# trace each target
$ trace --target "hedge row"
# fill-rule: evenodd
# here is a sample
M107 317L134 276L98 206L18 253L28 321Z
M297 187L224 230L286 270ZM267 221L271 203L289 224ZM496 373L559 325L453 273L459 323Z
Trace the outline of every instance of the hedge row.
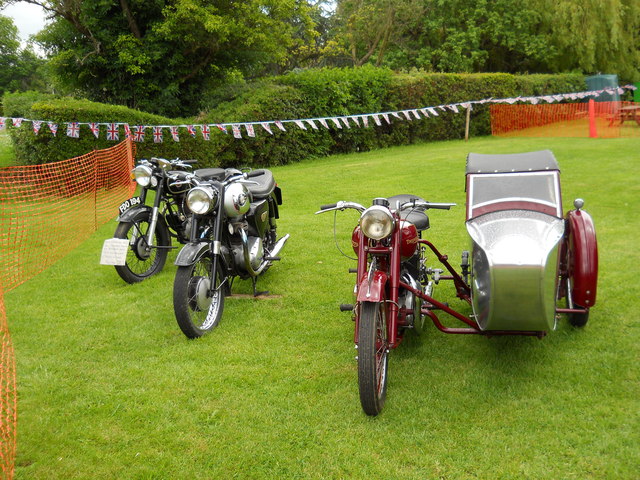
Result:
M575 74L557 75L463 74L435 74L427 73L395 74L388 70L364 67L357 69L322 69L297 72L250 84L230 85L212 94L209 99L210 109L193 119L170 119L120 106L106 105L84 100L32 94L9 94L3 98L5 116L54 121L60 124L58 135L53 137L45 125L39 135L33 135L29 121L19 128L10 128L16 151L17 161L22 164L36 164L57 161L109 146L103 126L100 137L96 139L87 126L81 126L80 139L66 137L65 122L125 122L131 125L167 125L285 120L384 112L469 101L492 97L499 98L580 91L586 88L584 76ZM273 126L271 135L258 126L255 138L245 137L241 140L214 130L209 141L203 140L200 134L194 139L181 128L179 144L173 141L168 131L164 130L164 143L153 144L151 129L147 129L145 142L137 144L138 157L198 158L200 166L263 166L287 164L304 158L342 152L361 151L422 141L456 139L464 137L465 114L442 113L439 117L412 121L394 120L391 125L374 126L372 121L368 128L317 129L301 130L292 123L285 124L287 131L283 133ZM476 104L471 115L470 134L476 136L491 134L488 107Z

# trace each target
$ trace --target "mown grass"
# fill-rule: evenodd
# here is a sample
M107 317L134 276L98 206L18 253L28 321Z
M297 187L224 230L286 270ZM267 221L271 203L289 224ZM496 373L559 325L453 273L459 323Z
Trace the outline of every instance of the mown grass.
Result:
M0 168L13 165L15 160L15 156L10 137L6 130L0 130Z
M424 479L568 479L637 478L640 464L639 395L638 249L636 204L640 196L637 171L640 159L640 141L628 139L487 139L439 143L321 159L273 169L284 195L279 231L292 234L280 262L259 283L273 295L267 299L229 298L221 325L211 335L189 342L177 328L172 309L173 267L170 260L163 273L140 285L125 286L112 268L98 265L102 241L113 234L115 223L108 224L56 265L6 295L7 313L17 357L19 413L16 478L42 479L381 478ZM313 216L319 205L343 199L368 204L372 197L412 192L432 201L457 201L457 209L431 212L430 239L457 264L460 251L469 247L464 224L464 166L467 152L504 153L551 148L560 162L565 208L579 195L596 221L600 253L599 300L585 329L574 329L564 322L543 340L518 337L490 338L444 335L431 326L422 340L411 337L390 355L388 404L377 419L363 415L358 398L351 317L338 311L338 303L350 302L354 278L346 270L354 264L339 254L334 245L332 215ZM346 252L356 216L347 212L337 215L338 243ZM450 288L441 286L436 295L458 306ZM249 282L235 282L234 292L250 293Z

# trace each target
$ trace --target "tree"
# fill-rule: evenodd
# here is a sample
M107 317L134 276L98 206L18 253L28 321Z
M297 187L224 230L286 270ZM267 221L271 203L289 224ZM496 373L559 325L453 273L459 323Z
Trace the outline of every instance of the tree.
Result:
M121 104L171 116L196 114L202 96L210 86L223 80L231 71L252 79L267 72L277 72L280 65L285 65L290 51L311 38L312 22L309 16L309 4L303 0L121 0L114 2L99 0L17 0L39 5L50 14L52 21L37 38L50 56L52 69L68 88L80 91L93 100Z
M5 92L44 89L44 81L40 73L40 69L44 62L33 51L28 48L21 49L19 40L18 31L11 18L0 15L0 99Z

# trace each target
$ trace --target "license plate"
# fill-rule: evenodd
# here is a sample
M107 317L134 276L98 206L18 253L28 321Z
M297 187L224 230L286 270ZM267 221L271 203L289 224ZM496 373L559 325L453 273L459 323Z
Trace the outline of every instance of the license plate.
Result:
M134 206L142 204L142 199L138 196L129 199L125 201L119 206L119 210L120 214L124 213L125 211Z

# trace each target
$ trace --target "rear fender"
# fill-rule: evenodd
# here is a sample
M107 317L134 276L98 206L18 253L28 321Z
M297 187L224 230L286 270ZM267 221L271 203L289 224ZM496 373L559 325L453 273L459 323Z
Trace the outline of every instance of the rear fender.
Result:
M598 266L598 253L595 229L591 216L583 210L572 210L567 213L567 222L569 229L569 247L570 253L568 269L572 272L573 282L571 296L572 300L576 305L588 308L594 306L596 301Z
M184 245L178 254L174 263L177 266L188 266L192 265L205 253L210 250L210 242L200 242L198 243L191 243Z
M384 301L386 297L385 292L385 288L388 278L387 274L381 271L374 271L370 281L368 275L362 279L358 287L357 302L379 302Z

